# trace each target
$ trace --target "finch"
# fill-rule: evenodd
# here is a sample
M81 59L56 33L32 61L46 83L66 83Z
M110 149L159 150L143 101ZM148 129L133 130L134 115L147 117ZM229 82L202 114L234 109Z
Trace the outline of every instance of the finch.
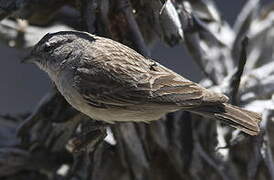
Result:
M229 99L225 95L213 92L185 78L151 59L144 57L132 49L124 45L113 40L93 35L85 32L73 31L62 31L55 33L47 34L34 46L30 54L24 61L35 64L41 69L46 72L69 104L79 111L94 119L112 123L116 121L123 122L149 122L159 119L167 113L182 110L201 115L216 120L222 121L250 135L256 135L260 132L259 123L262 117L257 113L242 109L227 103Z

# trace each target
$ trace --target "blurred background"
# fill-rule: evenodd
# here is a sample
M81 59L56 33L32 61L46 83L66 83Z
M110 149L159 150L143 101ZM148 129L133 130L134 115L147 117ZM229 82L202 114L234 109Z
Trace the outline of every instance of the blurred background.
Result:
M3 44L0 44L0 52L1 56L0 67L1 67L0 74L0 114L15 113L23 112L31 110L39 101L42 97L50 88L50 81L46 74L41 71L33 65L20 64L20 59L24 56L24 52L9 47ZM202 75L197 66L189 56L183 46L169 47L158 43L152 50L152 58L182 75L198 83L201 78ZM216 3L223 17L232 26L243 5L247 0L232 0L228 1L220 0L215 0ZM270 0L261 0L263 4L272 1Z

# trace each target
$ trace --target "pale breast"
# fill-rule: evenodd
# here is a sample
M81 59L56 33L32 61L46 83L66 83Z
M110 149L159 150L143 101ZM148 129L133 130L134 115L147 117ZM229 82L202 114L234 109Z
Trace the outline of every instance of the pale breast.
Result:
M65 98L69 104L79 111L87 115L93 119L105 121L109 123L112 123L116 121L125 122L131 121L140 122L145 122L157 120L163 116L167 112L163 109L159 109L159 107L152 108L143 108L142 106L138 107L116 107L110 106L112 107L99 108L91 105L87 103L79 93L73 86L73 78L71 73L67 73L63 72L57 76L51 77L54 81L57 87L60 92Z

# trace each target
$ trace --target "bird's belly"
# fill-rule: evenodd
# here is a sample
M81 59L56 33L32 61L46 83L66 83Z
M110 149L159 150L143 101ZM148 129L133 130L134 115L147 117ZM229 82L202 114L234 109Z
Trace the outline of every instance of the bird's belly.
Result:
M132 110L125 108L118 107L118 108L113 107L99 108L88 104L83 101L79 101L79 97L75 98L76 97L66 97L67 101L75 108L81 112L87 115L92 118L92 119L105 121L109 123L112 123L116 121L125 122L147 122L160 119L165 113L163 110L159 111L160 110Z
M97 108L93 108L87 107L87 108L84 113L97 120L102 120L108 122L113 122L117 121L124 122L147 122L160 119L165 113L157 111L140 111L123 109L111 108L101 109Z
M74 108L83 113L96 120L100 120L112 123L116 121L133 122L131 121L138 122L146 122L160 119L166 112L166 111L161 108L157 107L153 108L145 109L141 107L140 108L136 107L131 108L127 107L113 107L99 108L91 105L86 102L79 93L79 92L74 89L71 82L62 80L60 76L59 79L58 77L59 83L55 83L58 89L65 98L69 104L71 104Z

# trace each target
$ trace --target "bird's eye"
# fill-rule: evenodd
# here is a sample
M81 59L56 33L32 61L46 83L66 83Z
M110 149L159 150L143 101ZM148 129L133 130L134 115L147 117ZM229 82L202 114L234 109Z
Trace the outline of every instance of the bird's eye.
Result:
M43 49L44 52L48 52L52 49L50 45L51 44L48 44L46 43Z

